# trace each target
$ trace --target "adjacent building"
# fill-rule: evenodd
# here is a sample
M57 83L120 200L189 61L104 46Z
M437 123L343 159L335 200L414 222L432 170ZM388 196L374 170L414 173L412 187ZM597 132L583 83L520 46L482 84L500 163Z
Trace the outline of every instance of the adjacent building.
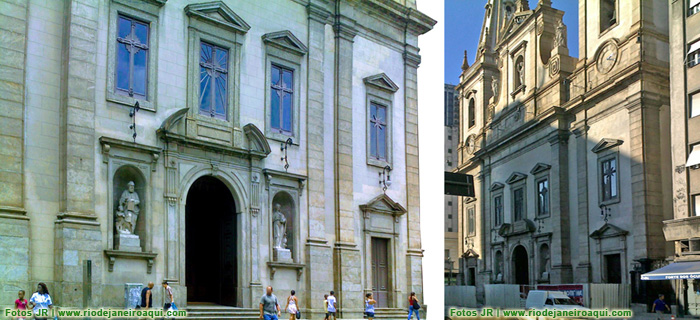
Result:
M460 220L458 206L459 196L449 195L444 195L445 221L445 274L446 284L459 284L462 282L459 271L459 263L461 254L459 237L458 236ZM454 85L444 84L444 96L445 116L444 123L445 161L444 170L451 173L456 167L458 163L457 154L457 149L459 142L459 107Z
M156 283L154 306L162 303L161 281L167 280L174 290L176 304L193 312L200 303L255 309L266 286L273 286L282 302L294 288L308 317L324 314L322 295L334 289L341 307L339 318L362 317L364 293L373 292L381 308L404 308L408 293L423 295L417 124L417 70L420 60L417 38L437 22L416 9L415 0L375 1L277 0L271 1L103 0L0 1L0 21L0 137L0 288L0 301L8 307L20 288L31 293L39 281L47 284L57 307L124 307L126 295L151 280ZM217 309L219 316L236 310Z
M694 262L696 270L700 269L700 169L700 106L700 13L700 1L694 0L670 1L670 37L675 40L670 44L670 73L671 139L672 161L673 219L664 221L664 233L666 240L674 245L675 251L673 262ZM700 280L696 279L676 280L675 287L680 304L691 314L700 316Z
M469 65L465 57L457 90L460 103L460 128L457 172L474 175L476 198L460 202L460 211L466 222L459 235L464 237L463 258L467 277L476 277L477 297L483 297L483 285L498 283L521 284L525 288L540 284L620 283L629 286L632 302L649 303L655 298L652 293L664 292L673 295L668 282L640 282L640 275L664 264L673 251L671 244L664 241L663 221L673 217L674 182L672 178L669 83L669 1L600 0L579 2L578 16L578 48L567 47L567 27L561 19L565 13L552 7L552 0L539 0L534 8L525 0L488 0L474 64ZM570 56L570 50L578 50L578 58Z

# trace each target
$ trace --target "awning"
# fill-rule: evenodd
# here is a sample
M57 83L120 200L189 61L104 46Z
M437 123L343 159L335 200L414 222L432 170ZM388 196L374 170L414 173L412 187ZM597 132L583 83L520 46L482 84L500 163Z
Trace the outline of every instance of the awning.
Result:
M687 53L688 55L695 52L696 51L700 50L700 41L695 41L697 42L692 43L689 48Z
M700 279L700 261L692 261L690 262L676 262L650 272L641 275L641 280L664 280L687 279Z
M697 146L694 146L688 158L685 166L688 167L697 166L695 165L700 165L700 145L695 145Z
M700 0L690 0L689 3L689 7L687 8L691 8L699 4L700 4Z

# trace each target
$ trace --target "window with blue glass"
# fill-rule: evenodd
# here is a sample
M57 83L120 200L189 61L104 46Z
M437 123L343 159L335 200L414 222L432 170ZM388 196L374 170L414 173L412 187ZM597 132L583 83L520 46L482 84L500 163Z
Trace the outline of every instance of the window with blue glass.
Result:
M273 131L288 135L292 135L293 115L293 96L294 92L293 75L293 70L279 66L273 64L271 68L271 94L270 99L271 111L271 117L270 124Z
M148 73L149 35L149 24L120 14L117 22L118 26L117 35L116 76L115 92L137 98L147 99Z
M199 64L200 70L200 89L199 106L200 114L207 115L211 117L225 120L227 119L228 97L228 78L229 50L206 42L201 42L200 47L200 60Z
M370 105L370 120L369 118L370 126L370 157L380 160L386 160L387 128L387 107L373 102Z

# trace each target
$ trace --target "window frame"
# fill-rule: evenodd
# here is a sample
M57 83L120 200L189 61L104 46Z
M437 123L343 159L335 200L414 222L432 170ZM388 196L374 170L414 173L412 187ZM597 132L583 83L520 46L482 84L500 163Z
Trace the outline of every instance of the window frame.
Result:
M689 17L694 15L698 13L700 13L700 4L697 4L691 7L689 5L687 15L686 17ZM688 5L690 4L689 0L685 0L683 1L687 1Z
M475 99L474 97L470 97L468 103L468 128L473 128L476 124L476 104Z
M511 197L512 219L513 224L518 221L527 219L527 204L526 187L525 183L518 183L518 184L511 186ZM522 190L522 210L520 219L517 219L516 204L516 199L515 194L517 190Z
M393 83L385 74L380 74L374 76L368 77L364 79L366 93L365 102L365 115L364 119L366 130L365 128L366 161L367 165L383 168L388 165L393 167L393 129L394 95L397 91L398 87L391 89L377 85L375 82L380 76L384 77ZM371 104L375 103L386 107L386 152L386 159L381 159L371 156L371 127L370 122Z
M602 2L608 0L599 0L599 4L598 2L599 8L598 12L599 24L598 22L599 28L599 37L603 35L614 28L619 25L619 1L617 0L611 0L615 2L613 4L614 6L615 22L607 26L607 28L603 29L602 18L601 20L602 14Z
M295 76L295 70L273 62L270 68L270 78L272 78L272 74L276 68L279 73L280 80L283 84L284 72L289 72L292 74L291 85L291 89L284 86L279 86L270 82L267 84L270 88L270 95L269 99L272 99L272 94L280 91L291 96L290 102L291 104L290 109L290 127L288 131L283 128L284 124L284 113L283 98L280 102L278 108L280 123L276 124L272 123L272 114L274 111L270 102L270 130L280 134L291 136L294 134L294 125L296 120L293 113L298 107L295 103L296 93L294 89L296 85ZM279 124L279 128L274 126Z
M476 209L474 205L473 205L466 207L467 227L467 235L468 237L472 237L476 235Z
M597 162L598 172L598 177L597 181L599 193L599 205L607 205L621 202L620 201L620 170L619 157L617 152L612 152L602 155L600 155ZM615 160L615 191L615 196L608 199L604 199L604 194L603 165L606 162L610 161Z
M209 111L209 117L226 121L228 120L229 96L230 94L228 86L230 80L230 72L228 66L226 66L226 79L227 87L226 100L224 103L224 112L220 117L215 113L216 105L216 84L212 81L212 89L211 93L212 97L211 102L212 104ZM212 49L212 54L215 55L218 48L219 49L227 53L227 61L230 61L231 57L231 49L200 39L199 46L199 58L198 65L201 69L201 50L204 45L210 46ZM201 96L201 90L199 93L197 107L197 111L200 116L207 116L207 113L203 112L201 103L202 101ZM200 84L199 88L201 89L201 70L198 74L200 75L199 80Z
M535 183L536 188L535 190L536 200L535 204L536 208L536 217L542 218L550 216L551 210L551 184L548 175L536 178ZM540 184L545 181L547 190L546 195L546 211L543 212L541 207L540 200Z
M388 152L390 140L389 139L389 130L390 124L388 119L389 117L389 107L381 103L376 102L374 99L369 102L369 109L367 121L368 133L368 157L373 160L381 162L382 161L386 162L388 158ZM373 150L372 147L371 134L374 129L373 119L371 114L372 106L375 106L378 110L380 107L385 109L385 113L386 117L384 125L385 127L384 158L380 158L378 154L376 156L372 154ZM379 151L379 144L377 144L377 151Z
M497 192L499 193L493 195L492 199L493 205L494 227L500 227L504 222L504 199L503 192ZM500 206L496 206L496 199L500 197ZM500 207L500 211L498 210Z
M700 193L696 193L698 194L694 194L690 195L691 202L690 204L691 206L689 214L689 217L696 217L700 216Z
M157 67L158 47L159 7L144 1L142 2L131 2L120 0L112 0L109 5L109 14L107 54L107 66L105 100L111 103L131 107L138 102L141 109L153 112L156 112L157 100ZM116 74L117 68L117 51L118 47L117 40L119 29L118 22L120 16L130 19L135 20L148 26L148 44L146 75L146 88L144 97L138 96L131 96L124 94L122 90L117 88L117 78Z

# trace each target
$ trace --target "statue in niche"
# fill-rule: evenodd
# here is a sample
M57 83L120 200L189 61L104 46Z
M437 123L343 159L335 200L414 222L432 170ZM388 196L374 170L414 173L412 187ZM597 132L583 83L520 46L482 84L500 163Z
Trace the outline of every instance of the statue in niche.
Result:
M521 60L517 65L517 69L518 75L520 82L520 86L523 86L525 83L524 64L523 60L522 62Z
M119 200L118 207L116 213L116 220L115 227L120 234L134 234L136 224L140 210L139 206L140 202L139 196L135 191L135 183L131 180L127 185L127 190L124 190Z
M492 81L491 83L494 100L495 100L496 97L498 97L499 84L498 79L495 78L497 77L492 76Z
M499 258L498 261L498 272L496 276L496 282L502 282L503 280L503 260Z
M273 218L273 237L274 241L273 246L275 248L279 248L286 249L287 239L286 228L286 224L287 220L285 216L281 211L281 206L278 202L274 205Z
M566 47L566 42L567 38L566 31L566 26L564 25L562 20L559 20L558 24L556 28L555 37L555 47Z
M549 267L550 261L549 250L544 250L542 260L543 265L541 278L544 280L548 280L549 278Z

